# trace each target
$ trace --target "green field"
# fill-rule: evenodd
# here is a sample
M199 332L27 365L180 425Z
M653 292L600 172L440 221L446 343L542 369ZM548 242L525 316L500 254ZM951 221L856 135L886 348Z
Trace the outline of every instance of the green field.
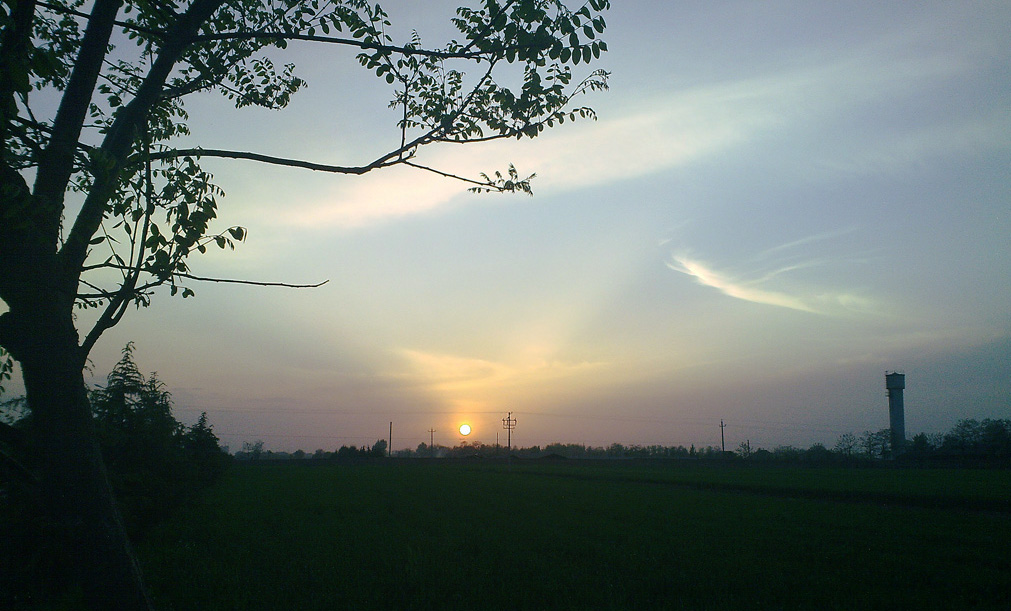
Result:
M717 609L1005 609L1011 586L1011 475L1008 471L791 468L619 462L458 462L448 461L383 461L353 465L298 463L236 466L223 481L174 518L148 534L139 546L149 585L159 609Z

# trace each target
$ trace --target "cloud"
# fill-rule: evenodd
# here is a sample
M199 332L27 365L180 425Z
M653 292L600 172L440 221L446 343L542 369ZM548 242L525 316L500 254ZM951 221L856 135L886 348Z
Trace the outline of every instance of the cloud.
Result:
M856 227L849 227L844 229L828 231L808 236L766 249L759 254L757 258L766 258L772 255L788 250L813 243L830 239L853 233L857 230Z
M967 68L962 62L944 56L910 57L894 54L894 48L852 50L848 55L827 59L815 55L809 63L754 76L665 90L642 96L623 95L618 90L587 100L599 109L600 120L561 125L532 140L496 141L480 145L436 145L419 151L418 163L470 178L515 164L521 174L538 173L533 185L536 193L551 194L635 179L743 149L769 134L810 133L813 125L820 125L856 111L865 113L881 101L912 95ZM466 184L411 168L389 168L363 176L336 180L329 192L311 202L292 203L283 221L294 226L321 228L356 228L476 202L503 202L503 198L476 197L466 192ZM916 156L925 147L936 147L952 135L949 129L922 134L907 142L893 141L886 134L875 151L843 149L822 161L824 167L874 164L885 158ZM986 126L968 126L958 133L967 146L987 136Z
M623 107L599 120L562 125L533 140L500 141L479 145L444 145L421 152L418 162L468 178L503 169L512 162L523 176L537 172L533 185L535 193L556 193L634 179L666 169L698 161L747 141L758 131L776 122L760 103L741 94L735 86L700 87ZM283 221L294 226L354 228L432 211L466 201L490 201L487 196L480 198L466 193L467 184L415 169L398 167L343 180L325 196L313 202L292 206Z
M749 302L823 315L835 315L873 312L876 306L872 300L854 293L834 290L819 290L797 283L783 282L781 278L799 270L821 267L836 263L852 263L852 259L843 261L836 258L807 256L790 252L817 242L834 238L850 233L853 228L816 234L766 249L753 258L749 265L744 266L747 271L735 273L717 268L688 254L675 255L672 261L666 264L669 268L694 278L699 284L716 289L727 296ZM777 279L788 287L776 289L765 286Z
M700 284L714 288L731 297L755 303L770 305L808 312L816 312L813 308L801 299L782 292L770 291L754 287L725 275L708 267L704 263L684 257L676 257L674 264L668 263L668 267L677 271L694 277Z
M436 394L447 406L470 405L489 405L506 401L511 397L549 381L553 383L566 379L575 379L600 369L604 363L580 362L571 363L554 360L525 358L523 354L516 355L515 363L411 349L401 349L396 352L407 361L408 371L400 377L414 380L422 387Z
M415 376L425 385L437 390L463 390L496 386L517 375L517 370L505 364L483 359L428 352L416 350L404 349L398 352L407 359L411 370L411 375Z

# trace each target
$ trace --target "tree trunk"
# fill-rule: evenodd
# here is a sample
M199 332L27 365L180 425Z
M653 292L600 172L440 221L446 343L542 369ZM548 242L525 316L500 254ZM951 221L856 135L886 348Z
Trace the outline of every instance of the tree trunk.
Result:
M28 402L32 411L36 460L41 469L44 507L61 540L67 543L74 565L72 569L81 586L90 609L151 609L141 578L140 568L127 537L112 491L98 444L83 376L76 332L69 312L63 317L50 316L44 321L38 312L32 317L45 328L35 327L34 332L43 331L46 359L24 358L22 368Z

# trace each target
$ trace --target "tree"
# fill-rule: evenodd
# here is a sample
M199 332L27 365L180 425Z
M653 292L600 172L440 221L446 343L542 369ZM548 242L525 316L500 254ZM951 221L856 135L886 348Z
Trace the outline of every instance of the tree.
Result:
M130 342L123 350L121 359L108 376L106 386L93 391L89 397L93 410L99 441L106 464L112 471L123 472L138 464L149 470L159 471L171 464L171 455L179 446L184 433L182 425L171 415L171 396L154 373L148 379L141 374L133 358L134 346Z
M201 158L216 157L355 175L400 164L468 182L473 190L530 192L530 182L514 169L473 180L422 164L421 155L429 145L530 137L567 120L594 116L591 109L571 106L574 95L606 87L606 73L596 70L583 80L573 80L571 66L591 62L608 48L601 39L608 0L589 0L574 11L557 0L483 0L478 8L459 8L452 20L460 39L426 47L417 35L399 45L386 32L391 23L385 10L362 0L192 0L143 2L128 0L3 0L0 23L0 298L9 310L0 315L0 384L18 361L31 412L47 509L79 557L80 579L91 607L149 608L138 568L118 516L97 443L82 372L93 345L134 306L146 306L159 286L181 297L193 296L192 283L204 279L190 271L190 256L214 247L229 248L246 237L243 227L211 230L221 192L200 164ZM397 115L397 144L377 158L357 165L337 166L250 152L179 146L187 135L185 98L215 90L241 106L281 109L305 83L288 63L277 67L273 60L294 42L356 51L358 63L394 88L390 105ZM94 323L78 329L77 308L94 310Z
M929 457L935 450L926 434L921 432L913 436L907 448L907 454L910 458L921 459Z
M943 437L941 448L944 452L950 455L983 457L990 458L1005 458L1011 454L1011 420L991 419L985 419L981 421L974 419L962 419L947 433Z
M141 373L134 360L134 345L130 343L122 350L122 357L109 374L106 385L93 390L89 396L93 410L99 445L128 528L141 529L166 516L170 509L196 490L211 483L223 472L228 460L221 448L205 413L188 429L174 418L172 398L165 385L153 372L148 378Z
M882 429L876 432L865 431L861 437L859 442L864 451L865 457L873 459L881 459L887 457L891 450L891 438L890 429Z
M822 443L815 443L804 452L805 460L813 462L827 462L831 460L833 456L831 452Z
M349 459L356 458L360 456L359 450L352 446L348 446L344 445L337 449L334 453L335 458L342 459Z
M843 434L839 437L835 446L834 451L844 457L849 458L854 456L859 445L859 441L854 434L849 432Z
M220 445L220 441L213 431L213 427L209 424L206 412L202 412L197 422L184 435L183 446L196 469L198 478L201 483L208 483L214 480L222 473L230 458Z
M244 459L258 460L262 457L264 444L263 440L258 440L255 442L244 442L240 453Z

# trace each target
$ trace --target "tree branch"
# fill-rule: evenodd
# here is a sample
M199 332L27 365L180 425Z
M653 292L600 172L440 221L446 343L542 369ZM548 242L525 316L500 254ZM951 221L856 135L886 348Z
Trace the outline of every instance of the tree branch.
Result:
M9 164L7 142L9 127L8 122L16 118L16 113L10 113L9 109L16 108L15 98L19 94L24 94L24 90L28 88L27 77L29 70L31 52L32 26L36 4L31 0L25 0L13 4L5 22L0 40L0 139L4 144L0 154L0 161L5 167ZM7 203L1 198L1 203Z
M95 182L86 199L60 252L66 269L79 270L87 255L88 244L103 219L105 207L115 188L123 166L133 146L137 130L146 119L150 109L160 96L166 80L184 50L185 43L220 6L224 0L195 0L177 20L135 97L119 111L99 150L106 167L96 175Z
M256 286L294 288L300 289L305 288L317 288L327 284L330 280L325 280L321 282L308 284L296 284L280 282L272 282L204 277L182 272L174 271L171 276L195 281L206 282L242 284ZM85 271L97 269L113 269L125 271L133 270L132 266L121 265L110 263L99 264L101 265L86 266ZM132 290L134 294L159 286L169 279L160 280L139 286ZM93 287L101 292L94 297L101 297L105 292L100 289ZM153 273L150 269L142 268L141 272ZM105 294L106 297L112 294Z
M185 156L200 157L213 157L248 160L277 165L300 168L331 173L360 175L379 168L394 165L400 161L390 162L388 156L364 166L339 166L323 164L293 159L277 157L250 152L196 148L194 149L176 149L152 153L150 157L151 160L167 160Z
M457 180L491 190L501 190L498 186L491 182L482 182L445 172L431 167L425 166L404 160L402 164L413 168L433 173L442 177Z
M96 83L108 50L115 19L123 0L96 0L80 45L80 50L53 123L51 140L42 155L32 193L40 200L41 223L47 245L56 246L66 187L73 170L73 159Z
M370 50L412 56L430 57L440 59L455 59L486 60L490 56L502 55L511 50L533 48L533 45L518 45L474 51L469 50L451 51L417 48L398 45L386 45L347 38L313 35L282 31L270 32L239 32L199 35L190 39L191 43L216 41L253 40L263 39L300 41L350 46L365 50Z
M127 309L129 302L144 291L135 288L141 273L144 257L146 240L154 211L151 163L149 159L145 164L146 206L143 218L144 223L139 240L133 239L131 245L131 258L133 258L133 249L137 246L136 263L125 268L123 283L118 291L109 297L109 302L102 314L82 343L82 349L87 355L101 335L106 330L118 324ZM149 152L150 142L146 124L142 129L144 150Z
M279 282L267 282L246 280L214 278L196 276L191 274L175 272L174 276L191 280L203 282L224 283L248 285L266 287L278 287L299 289L312 288L318 288L329 283L329 279L321 282L310 284L295 284Z
M147 28L140 26L136 24L118 20L114 20L113 24L126 30L150 35L154 37L162 37L166 34L164 31ZM82 18L86 20L90 20L92 15L66 7L45 2L36 2L40 6L56 13L67 14Z

